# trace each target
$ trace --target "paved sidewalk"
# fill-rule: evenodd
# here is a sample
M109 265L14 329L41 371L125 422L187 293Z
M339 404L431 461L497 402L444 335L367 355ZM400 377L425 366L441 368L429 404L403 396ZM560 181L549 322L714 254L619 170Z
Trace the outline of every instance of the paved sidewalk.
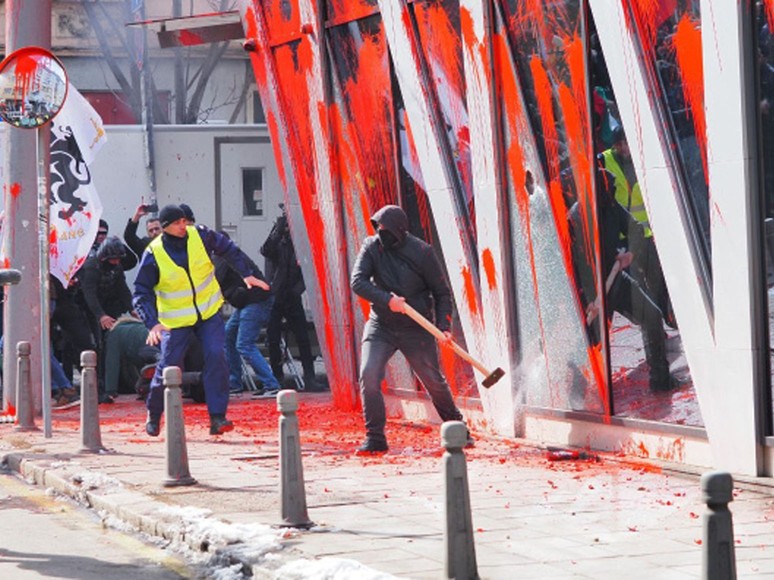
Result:
M106 520L218 554L222 561L247 565L257 578L304 578L303 572L291 574L289 565L304 560L341 562L332 558L354 560L376 572L417 579L444 577L443 486L439 426L421 426L391 422L388 428L391 450L385 457L361 458L350 453L360 441L360 418L331 408L329 394L301 394L299 415L309 517L318 525L310 531L285 532L267 527L280 521L276 402L272 400L253 400L246 396L232 401L229 412L238 429L221 437L209 437L204 406L185 402L187 445L191 475L199 481L194 487L162 488L166 472L164 440L145 436L143 404L126 395L114 405L100 405L102 443L109 451L101 454L80 454L79 408L54 412L54 437L45 440L41 432L20 433L11 425L0 425L0 452L6 464L37 483L72 496L100 511ZM547 461L544 451L523 441L503 441L478 434L476 448L466 451L479 575L483 578L699 579L703 509L697 476L669 474L653 465L626 463L617 458L602 456L599 461ZM735 525L737 569L740 578L774 578L774 493L760 481L738 486L731 508ZM363 569L349 578L368 578ZM214 533L219 522L232 524Z

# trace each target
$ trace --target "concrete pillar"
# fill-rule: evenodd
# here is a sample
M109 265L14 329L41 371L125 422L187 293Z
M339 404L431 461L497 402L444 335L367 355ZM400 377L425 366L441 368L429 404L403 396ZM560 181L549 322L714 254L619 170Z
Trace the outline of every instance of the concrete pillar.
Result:
M313 525L307 514L304 479L300 445L298 419L296 413L298 406L297 393L292 390L281 390L277 396L277 407L281 414L279 421L279 443L281 488L281 508L282 526L308 529Z
M167 475L163 483L164 487L193 485L198 483L190 474L188 461L181 393L182 373L180 367L166 367L163 372L163 382L165 386L165 414L166 418L165 429L166 439L165 443Z
M98 405L98 384L96 367L97 363L97 354L93 351L84 351L81 355L81 405L80 422L82 446L80 450L81 453L98 453L104 449L101 440Z
M701 478L701 485L707 509L703 515L702 572L702 580L733 580L737 578L736 571L735 552L732 517L727 504L733 500L733 479L729 473L721 472L705 473Z
M15 130L7 126L3 138L3 164L6 194L4 203L6 235L3 246L3 253L7 261L2 267L12 267L22 272L22 279L18 286L6 288L4 327L5 344L12 345L24 340L30 343L32 360L41 361L40 342L40 304L41 282L39 274L40 258L38 231L39 219L37 205L36 130ZM51 0L7 0L5 4L5 54L26 46L37 46L47 49L51 48ZM12 348L4 350L3 371L3 384L16 385L16 365ZM35 364L30 371L31 384L36 387L42 386L42 364ZM42 389L33 387L34 408L38 413L42 408ZM3 389L3 409L13 404L13 389ZM45 165L49 167L47 145Z
M474 540L465 455L463 449L467 441L468 429L463 421L447 421L441 427L442 445L446 450L443 456L443 468L445 479L445 532L444 536L445 558L445 577L460 580L478 579Z

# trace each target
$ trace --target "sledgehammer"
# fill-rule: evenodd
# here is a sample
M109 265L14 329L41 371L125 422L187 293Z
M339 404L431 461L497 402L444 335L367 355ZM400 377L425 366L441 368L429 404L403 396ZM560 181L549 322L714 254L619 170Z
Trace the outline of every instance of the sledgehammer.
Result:
M468 353L453 340L447 341L446 336L433 324L418 312L406 302L404 302L404 313L433 335L437 339L443 343L449 345L456 354L468 362L483 374L486 378L481 382L485 388L489 388L502 378L505 374L503 370L499 367L490 372L483 364Z

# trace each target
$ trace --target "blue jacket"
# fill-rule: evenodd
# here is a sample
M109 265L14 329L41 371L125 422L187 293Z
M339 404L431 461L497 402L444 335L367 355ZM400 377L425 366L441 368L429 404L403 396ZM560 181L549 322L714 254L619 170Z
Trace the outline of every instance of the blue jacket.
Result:
M138 274L135 280L133 299L134 308L144 322L147 328L151 329L159 322L154 287L158 284L160 273L155 258L151 252L146 249L143 253ZM197 225L196 229L201 238L206 251L211 255L222 256L243 278L251 274L250 268L243 258L244 254L240 250L229 238L202 225ZM164 248L172 260L188 272L187 237L179 238L162 233L162 241Z

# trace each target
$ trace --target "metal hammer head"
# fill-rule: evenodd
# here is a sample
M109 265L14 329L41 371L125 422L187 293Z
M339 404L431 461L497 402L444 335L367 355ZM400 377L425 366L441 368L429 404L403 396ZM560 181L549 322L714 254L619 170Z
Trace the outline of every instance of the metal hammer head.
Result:
M14 269L0 269L0 286L14 285L19 283L21 279L21 271Z
M505 374L504 370L499 367L493 371L490 375L483 380L482 384L485 388L489 388L501 379Z

